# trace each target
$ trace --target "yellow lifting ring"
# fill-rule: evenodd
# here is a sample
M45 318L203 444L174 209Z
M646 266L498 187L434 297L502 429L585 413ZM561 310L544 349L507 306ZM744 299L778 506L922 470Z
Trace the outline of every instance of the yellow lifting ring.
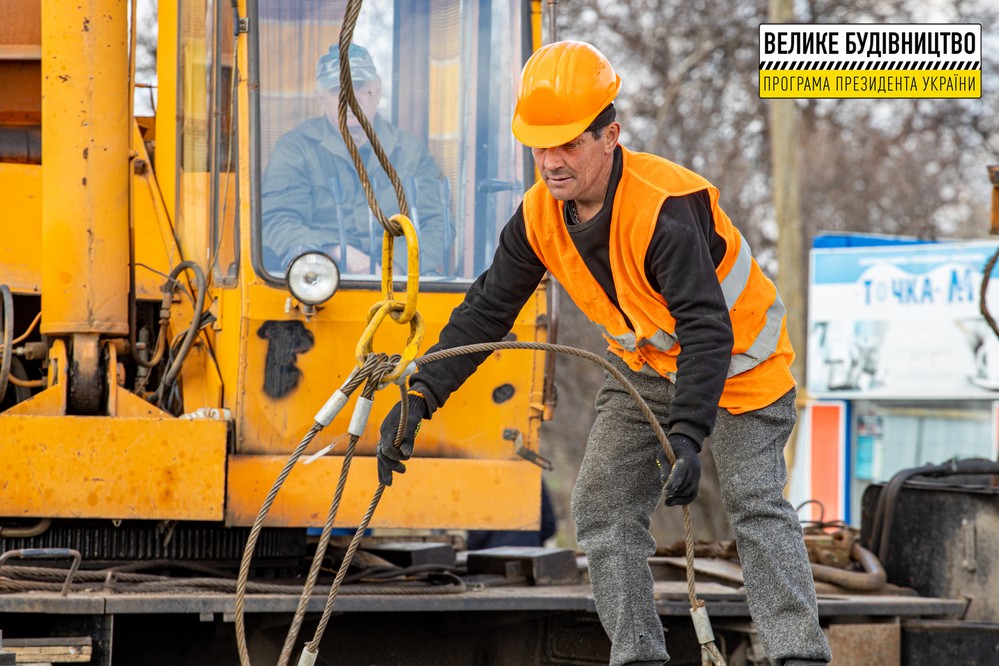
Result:
M356 347L355 355L359 367L363 364L365 359L372 351L374 334L387 314L394 314L403 311L409 305L395 300L375 303L369 310L368 317L368 323ZM425 332L425 328L422 316L416 310L409 321L410 333L399 363L391 373L383 377L383 381L387 382L398 378L416 357Z
M391 315L394 321L401 324L409 323L416 312L417 300L419 285L419 244L415 228L411 220L405 215L397 214L389 218L400 225L406 240L408 261L407 266L407 295L404 308L400 311L392 310ZM386 230L383 237L382 262L382 283L383 301L394 301L393 284L394 237Z

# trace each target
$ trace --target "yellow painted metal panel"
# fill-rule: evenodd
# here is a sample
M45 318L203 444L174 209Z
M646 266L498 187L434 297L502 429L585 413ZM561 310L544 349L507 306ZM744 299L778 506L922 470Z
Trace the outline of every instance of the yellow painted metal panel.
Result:
M51 334L90 333L119 335L127 332L128 254L128 133L131 129L127 101L127 4L122 0L82 0L72 3L42 3L42 154L45 173L43 180L42 238L45 261L42 273L42 333Z
M38 165L0 163L0 196L8 223L4 224L3 241L0 245L0 264L3 268L4 281L13 291L21 293L40 293L42 276L42 178L44 166ZM164 277L146 268L166 273L180 260L176 250L157 182L149 169L134 177L135 189L136 262L143 265L136 268L137 289L140 298L160 299ZM136 141L136 148L140 159L149 165L149 157L140 139Z
M290 317L283 312L285 293L263 286L251 288L245 302L250 314L244 335L245 363L223 363L223 373L242 372L236 415L238 426L237 453L289 453L312 424L316 412L355 366L354 349L365 325L364 315L379 295L362 291L340 291L309 323L302 320L299 328L282 329ZM531 393L541 389L534 353L518 349L495 352L422 430L419 447L426 455L513 459L513 445L501 437L505 429L519 429L529 440L534 430L528 420L539 398ZM419 309L426 323L426 336L422 352L435 342L453 307L463 298L463 294L424 293L419 296ZM371 452L377 440L379 423L398 398L398 389L394 386L377 394L367 430L360 442L360 452ZM375 337L374 350L397 354L403 349L409 329L386 319ZM517 339L533 341L542 335L536 325L537 310L543 299L531 299L512 330ZM298 373L297 382L282 396L268 395L268 373L282 372ZM346 431L351 409L344 410L327 429L330 438ZM227 319L220 336L236 336ZM235 376L225 375L224 385L237 386ZM288 350L296 344L301 351L293 354ZM316 450L329 441L315 443ZM292 341L286 336L294 335L300 340ZM527 444L536 449L536 440ZM292 362L297 371L288 369Z
M38 165L0 163L0 199L3 203L5 221L3 232L3 241L0 245L0 264L3 268L3 280L14 292L39 293L41 288L42 253L41 248L42 167Z
M529 530L539 527L541 469L525 462L414 458L407 463L407 473L396 476L392 486L386 489L371 522L371 527L385 527L467 529L477 528ZM342 466L342 458L327 456L306 465L300 461L288 477L269 512L266 524L273 526L322 526L325 522ZM286 460L285 456L230 456L227 491L226 523L230 525L251 525ZM354 457L336 522L339 527L357 526L366 511L377 487L376 463L374 457Z
M136 519L218 520L223 517L226 443L225 422L150 418L0 415L0 516Z
M139 298L160 300L162 296L162 287L171 268L182 261L173 233L160 190L159 182L151 167L151 161L137 124L133 129L133 142L136 153L136 171L133 175L134 236L136 269L136 293Z
M202 408L217 408L222 407L222 400L223 388L220 377L210 356L207 347L199 337L192 346L181 372L181 378L183 389L184 413L190 413Z
M251 225L250 206L248 94L247 78L241 76L238 85L241 229L240 291L217 292L214 346L225 388L224 405L234 411L237 455L230 458L226 521L231 524L250 524L288 455L309 428L317 410L355 366L354 352L369 307L382 298L378 291L341 290L308 321L294 309L286 313L287 290L266 285L250 266L251 240L256 232ZM499 529L536 528L538 523L541 470L515 456L512 442L501 439L504 427L522 431L527 446L537 450L544 355L519 350L501 352L488 359L439 414L422 429L412 470L389 489L375 517L375 525L418 528L471 527ZM271 516L271 525L322 525L339 471L339 458L325 458L295 471ZM357 459L339 525L358 522L375 488L374 460L366 455ZM435 342L452 309L463 299L464 293L420 293L419 309L428 326L422 351ZM530 300L512 330L518 340L544 340L544 297ZM398 397L396 387L379 393L358 453L372 454L379 422ZM408 330L387 320L375 338L374 351L401 352ZM298 381L282 396L268 395L263 388L267 382L269 354L273 363L283 366ZM293 340L277 341L263 327L273 324L301 323L291 336L312 336L309 349L293 352ZM313 452L346 431L353 401L311 446ZM240 70L246 67L246 39L238 39ZM504 383L513 386L513 396L504 400L507 391L493 392ZM263 137L265 160L274 138ZM419 479L418 490L404 490Z
M214 300L212 309L217 318L212 327L213 346L221 377L221 385L226 388L223 392L223 406L231 410L235 416L238 402L243 392L240 375L242 347L246 344L241 338L241 312L246 303L242 290L233 290L219 289L213 291ZM237 424L236 433L238 438L239 428Z

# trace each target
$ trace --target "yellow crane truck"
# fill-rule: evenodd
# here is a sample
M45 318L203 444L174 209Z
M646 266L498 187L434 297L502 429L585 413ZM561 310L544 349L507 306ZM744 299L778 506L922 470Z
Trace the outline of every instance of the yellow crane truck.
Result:
M412 327L386 320L372 330L371 307L393 290L374 265L349 272L340 257L308 251L287 265L274 259L264 239L266 170L281 137L322 112L316 89L316 62L339 42L347 0L181 0L158 3L155 92L136 82L137 0L1 0L0 15L0 293L3 317L0 394L0 663L228 664L275 661L298 608L305 627L315 627L325 598L320 593L299 605L299 592L344 465L344 432L357 438L351 472L339 501L333 550L322 563L316 591L327 588L355 526L362 525L377 481L374 453L378 424L397 396L373 400L368 428L355 429L349 408L335 415L284 476L285 465L337 388L345 385L360 362L357 344L392 355L413 343ZM580 563L571 551L547 547L461 551L461 530L536 532L542 486L541 424L553 408L551 360L545 352L495 352L420 435L419 452L377 505L343 586L318 664L606 664L608 649ZM368 0L353 37L370 52L383 84L379 114L426 145L440 173L435 190L406 182L415 230L429 195L446 232L422 250L442 257L436 270L406 281L417 288L425 337L432 342L468 286L487 267L498 233L535 176L529 156L508 131L521 64L541 42L542 1ZM846 587L821 598L822 615L844 651L872 637L898 646L900 617L962 617L967 602L956 598L858 595ZM715 571L699 589L711 604L721 647L732 663L760 663L744 598L730 575ZM677 564L666 557L654 563L674 663L700 663ZM555 321L545 283L516 320L510 340L547 342ZM238 581L235 566L246 561L252 532L252 565ZM383 232L370 217L372 247Z

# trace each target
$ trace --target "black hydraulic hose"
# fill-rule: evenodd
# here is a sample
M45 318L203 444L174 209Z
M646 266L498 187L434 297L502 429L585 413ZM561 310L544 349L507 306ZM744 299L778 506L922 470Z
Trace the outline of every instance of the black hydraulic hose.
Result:
M183 270L190 270L195 276L197 292L191 324L175 357L160 385L159 392L159 404L161 404L167 387L173 384L193 343L194 339L201 327L202 312L206 298L207 286L204 274L199 266L194 261L184 261L174 267L169 276L168 285L172 285Z
M990 277L999 257L999 248L989 259L983 271L983 275L980 287L980 311L989 327L995 336L999 336L999 327L996 323L989 310L987 303L987 294Z
M12 363L14 315L12 294L8 285L2 284L0 288L0 295L2 295L3 315L3 343L2 362L0 362L0 401L5 396L11 371Z
M878 500L871 532L870 550L875 552L883 563L887 557L893 520L898 496L906 482L917 476L939 477L953 475L999 475L999 462L983 459L952 460L944 464L930 465L902 470L895 474L882 490Z

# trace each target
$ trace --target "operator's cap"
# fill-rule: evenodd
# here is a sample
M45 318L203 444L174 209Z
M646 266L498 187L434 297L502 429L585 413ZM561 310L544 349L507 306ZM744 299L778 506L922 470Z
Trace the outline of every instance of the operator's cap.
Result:
M340 57L338 44L334 44L329 47L328 52L319 59L316 71L317 82L324 88L329 89L340 88ZM352 79L356 84L377 79L378 75L370 55L366 49L356 44L351 43L348 50L350 70Z
M592 121L614 101L620 89L621 80L606 57L592 45L577 41L562 41L543 46L530 57L523 68L512 125L513 134L524 145L534 148L546 148L561 145L574 139L585 131Z

